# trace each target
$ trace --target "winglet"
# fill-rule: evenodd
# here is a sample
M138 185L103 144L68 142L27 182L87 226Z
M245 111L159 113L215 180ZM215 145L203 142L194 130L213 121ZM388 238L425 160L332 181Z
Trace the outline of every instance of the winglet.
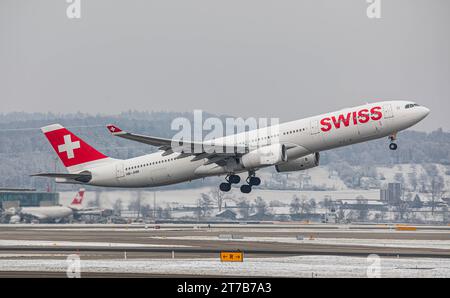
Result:
M118 127L112 124L108 124L107 127L108 130L114 135L124 133L124 131L123 131Z

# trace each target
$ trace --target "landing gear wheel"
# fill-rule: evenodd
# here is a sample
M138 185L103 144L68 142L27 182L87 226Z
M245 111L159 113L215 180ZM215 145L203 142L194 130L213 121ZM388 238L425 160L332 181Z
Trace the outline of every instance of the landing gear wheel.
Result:
M251 189L251 185L245 184L241 186L240 189L242 193L246 193L246 194L250 193L252 188Z
M234 184L238 184L241 180L240 176L236 175L230 175L227 180L229 183Z
M391 143L389 146L390 150L397 150L398 147L396 143Z
M249 184L253 186L257 186L261 184L261 179L258 177L249 177Z
M226 182L224 182L219 185L219 189L224 192L227 192L231 190L231 184Z

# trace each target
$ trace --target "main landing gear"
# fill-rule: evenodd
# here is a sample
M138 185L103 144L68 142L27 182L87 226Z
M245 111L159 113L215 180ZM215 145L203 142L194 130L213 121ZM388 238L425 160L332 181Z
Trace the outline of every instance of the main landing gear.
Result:
M390 150L397 150L398 146L395 142L397 138L397 134L396 133L394 134L389 136L389 139L391 143L389 145Z
M240 188L241 192L246 194L251 192L252 188L252 186L257 186L261 184L261 180L260 178L255 176L255 172L250 170L248 178L246 180L246 184L243 184ZM240 176L236 175L230 175L225 178L227 182L221 183L219 187L221 191L227 192L231 190L231 184L237 184L241 181Z
M239 183L241 179L240 176L236 175L229 175L224 179L228 182L221 183L219 186L219 189L222 191L227 192L231 190L231 184L237 184Z
M240 189L242 193L250 193L252 189L252 186L257 186L261 184L261 180L260 178L255 176L255 172L250 170L248 178L246 180L247 184L243 184Z

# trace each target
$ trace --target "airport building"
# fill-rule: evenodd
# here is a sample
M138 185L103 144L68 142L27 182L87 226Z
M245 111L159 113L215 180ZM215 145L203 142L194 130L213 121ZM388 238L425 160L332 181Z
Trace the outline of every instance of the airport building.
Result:
M380 192L380 200L387 203L391 205L396 205L401 202L402 196L402 187L401 183L388 183L388 185L386 189L381 189Z
M51 192L47 192L37 191L33 189L0 189L0 206L3 210L14 207L16 208L20 207L43 206L51 206L59 204L59 193Z

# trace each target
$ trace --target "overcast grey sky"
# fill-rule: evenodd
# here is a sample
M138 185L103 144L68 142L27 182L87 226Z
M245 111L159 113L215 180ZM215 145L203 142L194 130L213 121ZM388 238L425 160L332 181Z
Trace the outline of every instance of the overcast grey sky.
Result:
M66 17L66 0L0 0L0 112L16 111L116 113L127 109L186 111L196 109L239 116L280 117L283 122L375 100L410 99L431 108L432 114L416 128L426 130L440 127L450 130L450 0L382 0L382 20L369 19L366 14L367 0L153 0L81 0L81 20L71 20Z

